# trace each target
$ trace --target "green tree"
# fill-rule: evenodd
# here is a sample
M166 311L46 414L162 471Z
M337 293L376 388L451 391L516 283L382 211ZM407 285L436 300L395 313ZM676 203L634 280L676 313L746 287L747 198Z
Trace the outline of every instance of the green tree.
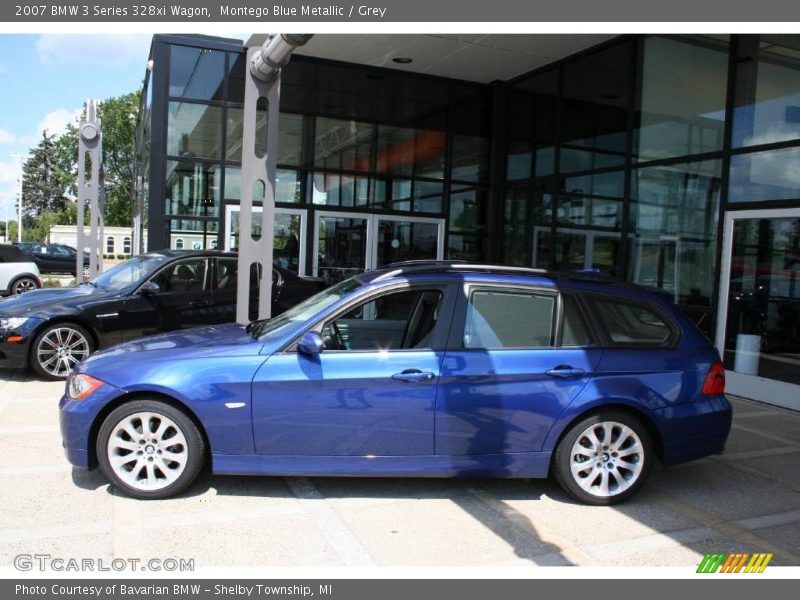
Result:
M23 238L42 240L46 238L54 218L62 218L61 224L74 224L76 219L68 220L70 215L76 212L74 201L77 197L77 170L79 134L76 123L69 123L64 133L58 136L49 136L45 133L37 146L30 151L31 156L23 166L23 195L24 201ZM135 92L110 98L98 104L98 117L101 121L103 136L103 164L105 180L105 200L104 223L109 226L130 226L132 221L132 198L135 152L135 132L140 92ZM85 105L81 118L86 118L86 109Z
M45 131L36 147L31 150L30 157L23 163L23 215L33 218L46 211L53 211L57 212L65 209L69 201L66 195L67 188L70 182L70 174L63 169L56 154L55 135L49 135Z

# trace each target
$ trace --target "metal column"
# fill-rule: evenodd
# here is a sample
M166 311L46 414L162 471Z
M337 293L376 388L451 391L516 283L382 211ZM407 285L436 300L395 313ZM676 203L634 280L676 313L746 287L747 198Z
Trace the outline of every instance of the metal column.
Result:
M271 317L273 248L274 232L276 160L280 97L280 71L288 62L291 54L296 47L305 44L312 36L284 34L270 37L260 46L252 47L247 50L247 63L250 67L245 82L241 179L240 222L238 257L237 298L236 320L243 324L250 321L249 309L250 299L251 270L254 264L260 265L258 304L258 319ZM262 234L258 242L252 238L252 211L254 199L262 202ZM259 117L266 118L265 139L257 140Z
M86 120L81 122L79 130L77 230L76 280L81 281L83 270L83 250L88 246L90 256L89 277L92 278L101 273L103 268L102 256L103 219L100 205L103 185L102 166L102 133L100 121L97 117L97 108L95 99L87 102ZM89 236L85 232L85 209L88 202L89 212ZM89 163L87 173L87 158Z

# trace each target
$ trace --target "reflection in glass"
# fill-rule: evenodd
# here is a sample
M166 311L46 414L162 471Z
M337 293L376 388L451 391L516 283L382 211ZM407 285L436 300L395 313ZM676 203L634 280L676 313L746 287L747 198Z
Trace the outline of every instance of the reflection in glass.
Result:
M176 45L170 45L169 95L199 100L223 100L223 87L225 63L225 53L218 51L207 49Z
M451 179L470 182L482 182L487 179L489 166L489 140L483 137L454 134L453 139L452 156Z
M622 43L588 55L567 64L564 69L562 112L560 172L573 172L624 165L627 141L628 110L632 77L632 43Z
M318 267L317 274L329 285L348 278L364 271L366 263L366 247L367 219L323 216L319 218L318 250L317 263Z
M299 215L276 212L274 222L273 263L295 273L300 273L300 235L301 219ZM239 249L240 227L240 211L235 210L230 213L231 219L229 249L235 251ZM258 210L252 212L251 233L254 240L260 239L262 232L262 212Z
M374 125L354 121L333 119L318 117L316 121L314 157L315 167L341 170L356 171L372 171L372 146Z
M302 161L302 150L303 116L287 113L280 113L278 128L277 165L300 166ZM243 109L231 107L227 108L226 160L241 161L243 128ZM265 114L264 110L257 112L257 133L258 139L265 139L266 134L265 121Z
M480 261L484 259L483 239L482 236L476 235L455 234L451 233L448 237L446 259L457 260Z
M719 160L713 160L641 169L633 173L630 224L632 234L629 262L629 279L636 283L660 287L672 293L675 299L706 333L710 333L710 311L714 282L709 273L710 265L715 265L721 165Z
M417 180L414 183L414 196L413 211L420 213L442 213L442 197L444 188L442 182L432 182Z
M175 161L167 161L166 192L166 201L168 214L182 216L218 216L220 204L220 165L193 162Z
M385 202L385 182L380 181L364 176L341 175L337 173L326 173L318 172L310 175L309 180L311 188L311 203L320 205L350 207L357 206L383 206Z
M507 163L507 177L509 181L525 179L531 176L541 176L553 174L554 162L555 129L557 110L558 70L554 69L516 83L509 92L508 121L508 131L509 141Z
M718 39L700 36L683 36L679 39L653 36L645 38L638 126L634 136L634 153L639 162L704 152L722 150L727 82L728 43Z
M730 168L729 203L769 200L784 200L800 198L800 147L782 149L731 156Z
M506 192L504 205L502 238L504 263L517 266L533 266L545 268L550 267L551 249L549 234L552 218L552 195L547 189L547 183L537 182L532 190L528 187L509 188ZM541 238L545 240L541 247L537 247L532 257L531 255L532 239L530 234L543 231Z
M486 198L486 190L474 188L456 189L451 191L450 200L449 228L450 232L475 232L483 229L485 222Z
M384 220L380 219L378 223L377 254L377 267L400 261L437 259L438 224L426 223L407 221Z
M734 224L728 305L728 316L724 346L725 367L743 373L800 385L800 218L776 218L772 219L735 219Z
M218 238L219 224L217 220L200 220L170 219L170 247L174 249L199 250L208 249L218 249Z
M439 179L443 178L444 170L445 143L446 137L445 132L433 130L417 130L381 125L378 128L377 156L376 168L379 173L410 177L414 175L424 177Z
M748 35L739 37L736 76L735 106L733 118L732 147L772 143L800 138L800 59L800 35Z
M173 156L220 159L222 150L222 108L213 106L178 102L169 102L167 153Z

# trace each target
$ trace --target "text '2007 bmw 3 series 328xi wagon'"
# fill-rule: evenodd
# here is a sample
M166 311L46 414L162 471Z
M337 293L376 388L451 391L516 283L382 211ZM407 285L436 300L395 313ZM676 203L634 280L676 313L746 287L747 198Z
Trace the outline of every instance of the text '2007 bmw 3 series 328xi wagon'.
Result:
M207 459L214 474L478 477L554 477L570 495L589 504L613 504L632 496L642 485L655 461L673 465L722 451L731 426L731 407L724 395L724 373L717 352L699 330L665 299L640 288L577 275L560 275L526 269L436 262L399 264L351 278L268 320L193 329L119 345L89 357L74 369L60 404L61 428L67 456L75 466L100 467L117 488L137 498L165 498L179 493L191 484Z

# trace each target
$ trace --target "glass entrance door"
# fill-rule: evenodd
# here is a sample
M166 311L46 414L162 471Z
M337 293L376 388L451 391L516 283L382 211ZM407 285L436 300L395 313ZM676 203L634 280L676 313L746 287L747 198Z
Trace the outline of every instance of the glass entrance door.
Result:
M728 372L728 392L800 411L800 209L740 211L726 214L723 261L717 332L717 344Z
M442 260L444 252L444 220L419 217L401 217L339 212L317 212L315 219L314 246L314 276L322 278L330 285L359 273L395 262L409 260Z
M314 245L314 276L324 279L328 286L367 270L367 252L370 240L369 216L346 213L320 213L316 214Z

